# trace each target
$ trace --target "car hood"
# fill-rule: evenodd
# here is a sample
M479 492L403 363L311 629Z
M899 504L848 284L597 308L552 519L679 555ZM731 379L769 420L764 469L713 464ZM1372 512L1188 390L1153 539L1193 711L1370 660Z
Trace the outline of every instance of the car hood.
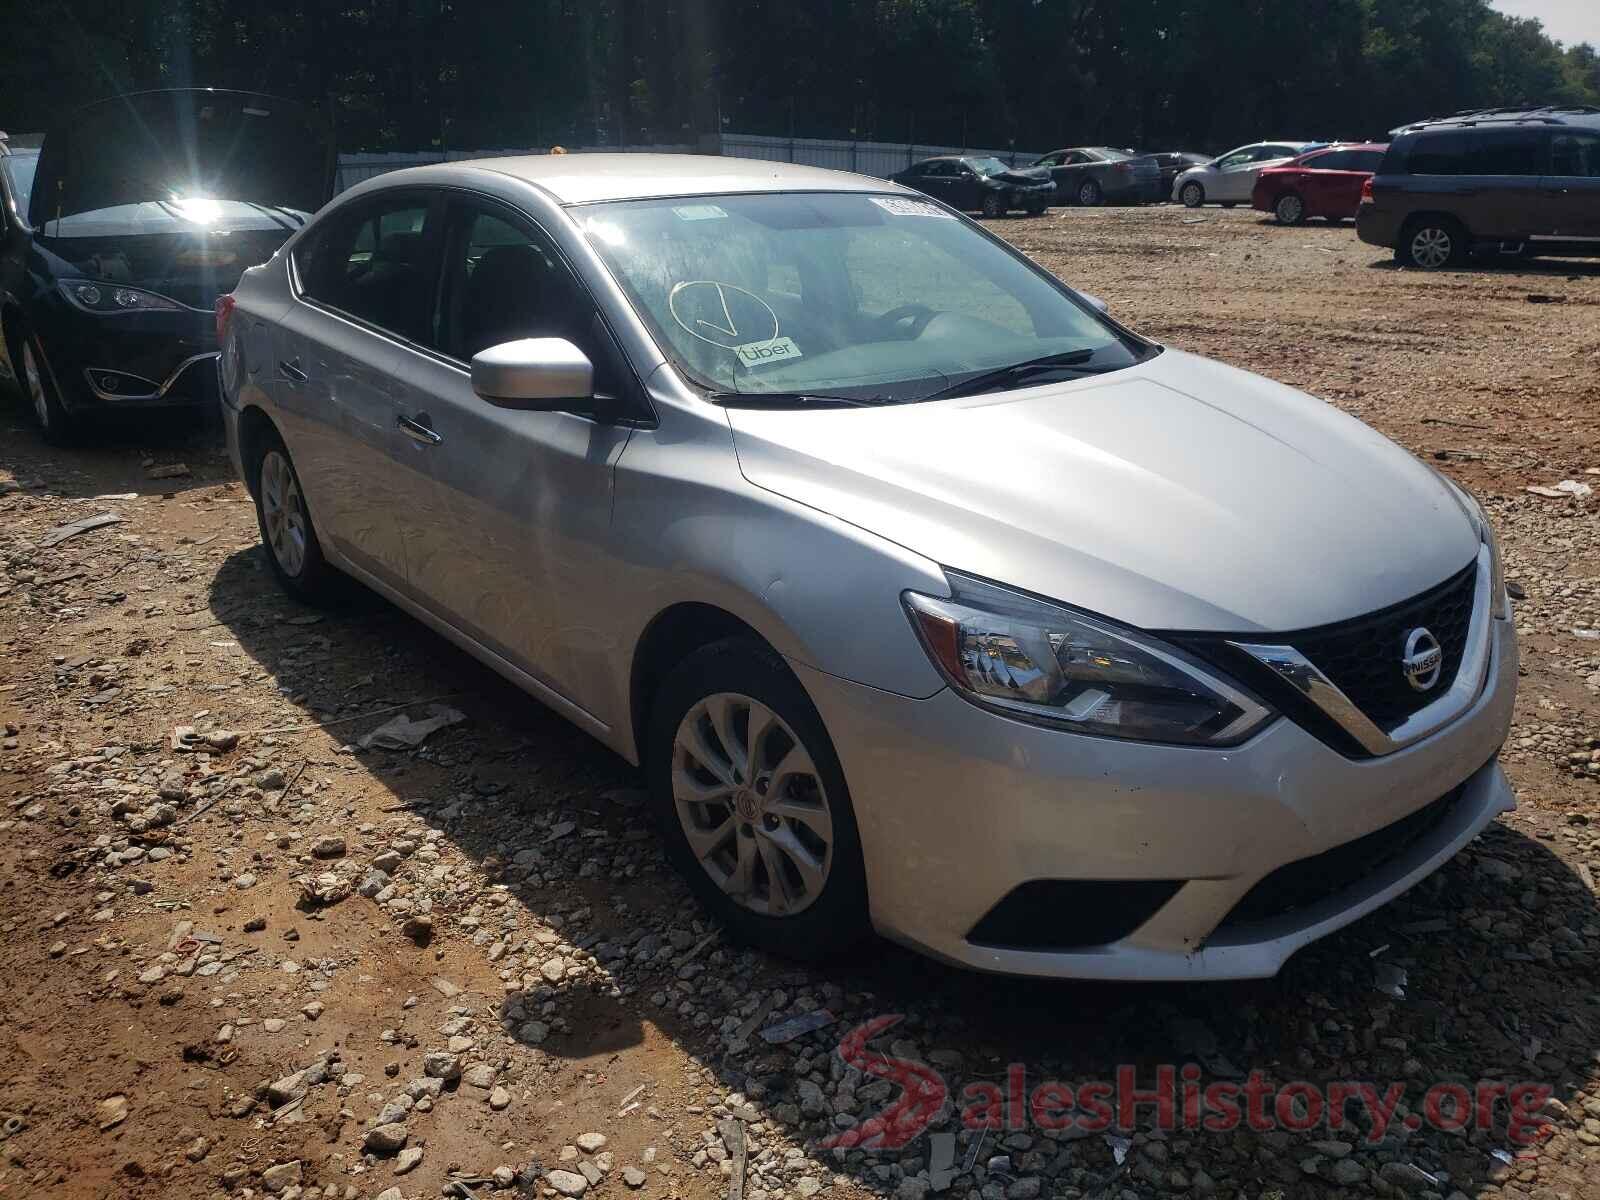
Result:
M1477 529L1442 478L1374 430L1311 397L1252 374L1168 350L1148 362L1107 376L999 394L865 410L728 410L741 469L751 483L873 532L943 565L1082 607L1144 628L1243 633L1297 630L1355 617L1409 598L1459 571L1477 553Z
M1010 168L987 178L995 181L1029 185L1047 184L1054 180L1049 168L1040 167Z
M335 158L330 131L312 112L291 101L250 93L195 88L137 93L104 100L67 114L44 138L29 207L29 221L35 227L83 213L154 201L194 200L241 201L313 213L331 196Z

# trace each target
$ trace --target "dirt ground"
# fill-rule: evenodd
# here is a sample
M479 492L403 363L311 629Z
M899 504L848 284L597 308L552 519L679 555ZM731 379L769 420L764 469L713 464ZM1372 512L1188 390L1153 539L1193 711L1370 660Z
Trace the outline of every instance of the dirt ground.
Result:
M1279 228L1246 210L1063 210L996 228L1142 333L1303 388L1370 422L1481 495L1501 531L1523 642L1524 679L1506 761L1521 805L1408 897L1297 955L1276 980L1216 986L1113 987L987 979L949 970L885 945L827 969L802 969L731 946L708 925L655 849L635 773L596 744L379 599L358 595L334 612L305 611L278 593L261 561L252 509L212 432L148 426L63 452L42 445L13 393L0 399L0 1197L581 1195L722 1198L739 1178L748 1200L881 1196L922 1200L930 1190L930 1145L874 1153L820 1148L897 1093L839 1060L841 1034L875 1015L903 1015L881 1045L937 1065L952 1092L1023 1062L1031 1079L1109 1080L1119 1064L1200 1063L1208 1078L1258 1069L1269 1079L1402 1081L1413 1114L1428 1083L1533 1080L1550 1086L1540 1137L1524 1148L1505 1124L1451 1133L1400 1120L1380 1139L1365 1130L1168 1132L1143 1124L1132 1142L1032 1130L970 1135L946 1111L934 1128L958 1133L949 1194L967 1200L1176 1195L1600 1197L1600 916L1600 550L1595 497L1527 492L1568 481L1600 487L1600 264L1518 262L1439 275L1402 271L1344 227ZM465 714L413 752L361 748L359 739L404 710L422 716L436 702ZM832 1023L773 1045L759 1031L820 1009ZM43 547L48 529L104 512L122 520ZM1404 998L1378 989L1400 970Z

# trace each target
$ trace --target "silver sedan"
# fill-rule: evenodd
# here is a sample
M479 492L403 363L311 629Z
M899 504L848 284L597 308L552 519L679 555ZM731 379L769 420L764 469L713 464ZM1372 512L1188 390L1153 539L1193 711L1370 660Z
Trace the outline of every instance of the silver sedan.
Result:
M949 962L986 970L1055 976L1192 979L1272 975L1296 949L1386 902L1437 868L1514 801L1494 756L1510 725L1517 650L1494 534L1475 500L1369 428L1293 389L1144 339L1004 243L936 201L882 181L789 165L681 156L571 156L442 164L383 175L343 194L217 306L228 445L257 505L270 569L294 596L317 602L348 575L378 591L642 768L667 851L707 907L739 937L781 953L817 958L876 930Z

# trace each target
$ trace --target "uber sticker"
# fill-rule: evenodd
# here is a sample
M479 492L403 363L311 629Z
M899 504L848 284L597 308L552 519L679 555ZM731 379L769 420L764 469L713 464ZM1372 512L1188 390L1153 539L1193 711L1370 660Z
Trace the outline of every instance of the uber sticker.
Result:
M746 366L756 366L774 362L801 358L802 354L791 338L785 336L759 342L748 343L735 348L735 353Z
M728 217L726 211L719 206L711 204L691 205L673 207L673 211L682 221L693 221L721 219Z
M894 198L872 197L872 202L891 214L898 216L921 216L954 219L953 215L929 202L906 198Z

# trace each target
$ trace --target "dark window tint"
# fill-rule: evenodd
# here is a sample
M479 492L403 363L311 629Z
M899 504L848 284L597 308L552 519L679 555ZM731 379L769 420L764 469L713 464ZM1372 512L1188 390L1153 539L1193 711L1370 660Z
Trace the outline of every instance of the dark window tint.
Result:
M1551 157L1550 174L1555 176L1585 178L1600 178L1600 134L1577 130L1554 132L1551 141Z
M304 295L409 340L427 341L434 272L428 216L430 200L426 193L406 192L387 195L340 209L312 230L294 250L294 261Z
M1336 170L1340 171L1356 169L1352 166L1354 159L1354 152L1346 151L1332 151L1325 153L1311 156L1304 161L1303 165L1308 168L1319 170Z
M444 278L434 322L434 347L463 363L490 346L527 338L565 338L582 348L594 364L597 391L616 394L619 375L616 352L588 294L544 234L519 217L492 206L463 202L452 205L446 240Z
M1351 165L1344 169L1373 173L1377 172L1382 162L1384 155L1381 151L1350 151Z
M948 178L957 174L959 170L958 164L951 161L935 161L927 164L923 175L933 178Z
M1473 174L1515 176L1539 176L1545 173L1545 153L1548 137L1544 130L1521 128L1479 128L1474 139Z
M1410 151L1408 163L1410 173L1417 175L1441 175L1448 176L1468 174L1472 171L1471 158L1472 134L1465 130L1443 130L1419 134Z

